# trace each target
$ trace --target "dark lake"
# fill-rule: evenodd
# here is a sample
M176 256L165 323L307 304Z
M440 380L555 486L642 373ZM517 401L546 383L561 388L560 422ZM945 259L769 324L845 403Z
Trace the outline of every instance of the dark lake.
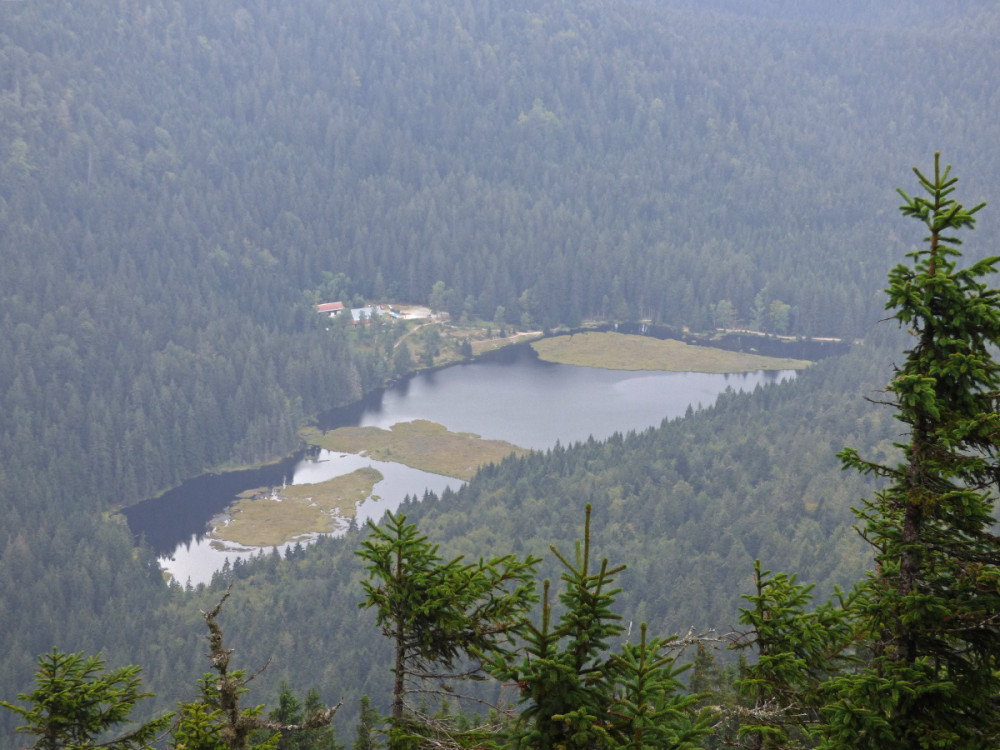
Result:
M735 375L606 370L541 362L531 348L525 345L505 349L486 359L419 374L352 405L323 414L318 421L323 430L352 425L388 427L400 422L426 418L456 431L475 433L485 438L502 439L527 448L546 449L558 442L566 444L659 425L662 420L682 415L688 407L708 406L727 388L750 390L761 384L795 376L793 371L763 371ZM379 500L368 500L358 506L358 519L377 518L408 495L423 495L426 489L439 493L447 486L457 487L461 481L389 463L325 451L302 452L270 467L198 477L161 496L123 511L133 532L143 535L161 558L161 564L180 581L206 582L227 558L256 554L257 550L222 548L206 536L212 524L241 491L258 487L319 482L370 464L386 477L374 488Z

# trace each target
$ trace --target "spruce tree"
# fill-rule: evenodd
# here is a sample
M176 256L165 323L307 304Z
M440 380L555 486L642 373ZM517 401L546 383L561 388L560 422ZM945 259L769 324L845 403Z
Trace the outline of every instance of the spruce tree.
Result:
M317 700L311 700L313 712L304 717L300 702L293 698L296 705L291 705L284 694L275 713L280 718L264 717L264 705L242 706L242 698L247 692L247 684L255 675L248 676L246 670L230 670L233 649L224 648L224 635L217 619L231 592L230 586L215 607L202 615L209 630L209 658L214 672L205 673L199 681L199 700L180 704L178 718L173 727L171 747L175 750L278 750L283 733L321 730L329 726L340 704L327 709Z
M304 700L300 700L286 682L281 681L277 705L268 714L267 719L281 733L275 750L344 750L344 746L337 742L334 728L329 724L307 729L302 726L307 719L327 710L317 689L313 688L308 691Z
M81 653L63 653L55 649L39 657L35 689L30 693L18 695L18 699L30 703L28 708L1 701L0 705L20 715L26 723L15 731L35 736L33 747L42 750L57 750L92 747L103 747L112 750L140 750L151 747L167 729L173 717L169 714L135 726L113 738L108 737L110 732L119 731L122 725L128 726L132 710L139 701L153 694L141 691L140 667L128 666L109 671L104 670L105 662L101 656L86 656Z
M428 723L420 721L414 706L407 707L406 696L417 689L423 695L453 695L453 680L479 676L479 663L465 661L477 653L505 648L507 641L523 627L526 612L537 599L533 577L538 560L530 555L523 561L511 555L466 564L461 556L445 562L434 545L401 515L388 514L386 523L381 527L369 522L371 533L356 553L365 561L369 579L361 583L367 595L360 608L375 608L377 624L393 642L395 651L391 746L408 747L410 733L423 733Z
M799 584L794 576L762 570L758 559L754 566L755 593L743 597L752 605L741 609L739 622L749 628L733 641L730 647L737 650L754 649L758 658L753 664L745 663L735 684L745 705L727 707L728 721L721 723L720 732L730 741L735 734L739 746L753 749L809 747L824 701L821 684L828 678L856 662L849 654L853 633L850 617L853 600L838 593L835 600L813 609L812 585Z
M912 197L902 190L902 213L927 227L926 244L890 272L887 307L915 339L887 389L898 420L906 426L906 439L898 444L903 459L894 466L864 460L853 448L840 453L845 466L886 479L886 487L856 510L861 534L875 549L875 569L861 585L854 606L861 652L871 654L865 669L841 676L827 685L824 732L828 747L877 748L996 748L1000 742L1000 539L991 532L1000 471L996 455L1000 440L1000 416L997 411L1000 376L994 355L1000 336L1000 305L997 290L988 287L983 278L996 271L997 255L960 267L957 230L974 228L976 214L984 204L968 209L952 197L957 181L936 155L932 176L914 169L922 193Z
M691 664L678 665L671 649L677 645L677 636L647 638L647 623L641 622L639 644L623 644L621 655L611 654L609 665L615 678L614 703L611 710L613 735L616 739L614 746L626 750L677 750L700 747L714 720L713 712L697 710L703 694L686 692L678 678Z
M623 643L620 655L611 652L612 640L627 632L613 606L620 588L613 587L614 579L626 566L611 566L606 558L596 565L592 557L590 528L591 506L587 505L583 540L577 542L573 560L550 548L565 568L561 578L566 586L559 598L564 610L557 623L552 622L548 580L544 584L540 624L525 624L523 654L496 651L488 661L488 670L497 678L520 688L521 714L510 732L511 747L544 750L652 750L684 750L696 747L709 734L712 714L697 708L701 695L684 693L678 678L690 665L677 666L675 657L680 648L676 637L647 639L646 624L641 623L639 644Z
M355 740L352 746L352 750L375 750L381 746L378 742L376 736L381 719L377 711L372 708L369 696L363 695L360 700L360 708Z
M621 616L613 612L612 605L621 589L612 587L614 576L624 569L624 565L610 567L607 558L595 566L591 560L590 517L591 509L588 504L583 542L577 541L574 561L567 560L555 547L550 548L565 568L562 577L566 588L559 598L565 609L557 624L553 623L549 597L550 583L545 581L540 625L527 624L524 655L519 665L514 654L494 654L489 665L490 672L501 681L519 685L524 706L514 738L514 747L539 749L605 747L611 744L609 713L614 696L607 662L611 639L624 633Z

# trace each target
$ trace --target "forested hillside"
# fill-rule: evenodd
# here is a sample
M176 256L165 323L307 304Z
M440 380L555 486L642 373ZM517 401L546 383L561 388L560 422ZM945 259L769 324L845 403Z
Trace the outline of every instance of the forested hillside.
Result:
M144 665L161 696L180 696L203 670L198 598L166 588L154 559L109 514L205 470L274 458L294 448L299 420L380 386L390 365L385 351L356 346L342 328L325 329L311 307L324 296L426 303L435 282L444 281L449 311L492 319L498 306L522 326L574 325L586 319L647 320L702 330L723 322L782 333L872 338L886 272L918 238L899 226L894 187L937 148L958 166L968 193L991 199L1000 180L997 86L999 14L993 3L969 2L952 18L929 3L838 4L767 2L749 16L742 3L395 0L296 3L166 0L45 4L31 1L0 4L0 554L0 697L24 688L38 654L56 645ZM606 551L627 564L625 610L670 628L729 625L755 554L824 582L852 580L866 561L845 525L862 482L838 473L833 455L845 442L872 447L892 436L892 427L859 398L885 381L892 344L843 362L824 363L794 384L723 402L656 432L506 462L455 495L411 513L451 547L483 555L516 539L527 549L576 537L583 501L592 501ZM358 638L375 640L363 616L337 628L331 618L354 615L347 546L329 541L293 564L269 560L256 585L234 595L232 637L246 639L247 661L275 652L274 675L258 688L270 699L280 675L333 699L379 685L339 661L345 653L368 665ZM997 213L983 214L972 254L997 243Z
M629 566L617 579L624 589L617 607L627 622L647 621L653 633L728 631L735 629L740 596L750 590L755 556L774 569L799 571L804 580L816 581L823 596L835 585L849 586L866 564L866 549L851 527L850 509L871 482L843 472L835 453L846 444L862 446L868 455L886 456L898 431L889 413L872 409L864 397L874 395L886 363L876 350L866 349L801 374L794 383L769 386L751 394L727 394L713 407L664 424L660 429L552 449L488 469L460 491L406 505L400 511L443 547L443 555L534 554L544 559L539 577L558 578L558 564L548 546L571 550L581 531L586 503L593 504L596 554ZM328 701L348 697L344 715L350 715L365 691L386 706L391 679L388 643L375 631L370 614L336 606L338 601L361 601L361 563L355 557L356 533L343 540L323 541L289 564L273 559L241 567L195 598L204 609L229 581L236 581L233 604L226 618L242 658L259 663L273 655L272 678L319 685ZM316 649L337 653L337 659L315 660ZM719 659L732 659L721 649Z

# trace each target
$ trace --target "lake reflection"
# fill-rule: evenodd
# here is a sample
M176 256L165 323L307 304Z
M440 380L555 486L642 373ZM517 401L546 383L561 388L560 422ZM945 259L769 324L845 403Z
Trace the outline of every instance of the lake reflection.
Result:
M658 426L663 419L681 416L689 406L710 406L724 389L751 390L760 384L795 376L793 371L764 371L733 375L647 371L614 371L541 362L530 347L519 346L502 350L490 358L418 375L348 407L331 411L319 419L321 429L355 425L385 427L421 418L437 422L456 432L471 432L489 439L501 439L526 448L546 449L558 442L565 444ZM373 490L376 497L358 505L358 520L375 519L398 506L406 494L422 496L427 489L438 494L447 486L458 488L459 480L349 454L315 451L257 471L199 477L164 495L124 511L134 532L143 534L161 557L161 563L178 581L207 582L226 560L258 554L258 549L216 549L205 535L209 524L220 522L219 515L238 493L255 487L319 482L370 465L386 477Z

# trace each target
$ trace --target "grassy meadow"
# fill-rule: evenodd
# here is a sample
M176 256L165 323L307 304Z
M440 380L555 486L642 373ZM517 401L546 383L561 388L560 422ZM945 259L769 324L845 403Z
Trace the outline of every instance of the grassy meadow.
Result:
M488 463L497 463L511 453L524 454L528 451L505 441L483 439L471 433L453 433L442 425L426 420L417 420L395 424L388 430L375 427L345 427L322 433L316 430L307 430L302 433L307 442L329 450L362 454L377 460L398 462L413 468L466 480L470 479L479 467Z
M586 332L578 334L541 339L530 344L543 360L564 364L620 370L653 370L716 373L721 374L768 370L804 369L812 363L805 360L777 358L688 344L681 341L615 333Z
M347 519L354 517L356 505L370 496L375 484L383 478L381 473L369 466L321 483L290 485L273 492L268 488L258 488L241 493L240 498L229 510L230 521L212 531L213 538L248 546L273 546L282 544L308 534L335 531L335 515Z

